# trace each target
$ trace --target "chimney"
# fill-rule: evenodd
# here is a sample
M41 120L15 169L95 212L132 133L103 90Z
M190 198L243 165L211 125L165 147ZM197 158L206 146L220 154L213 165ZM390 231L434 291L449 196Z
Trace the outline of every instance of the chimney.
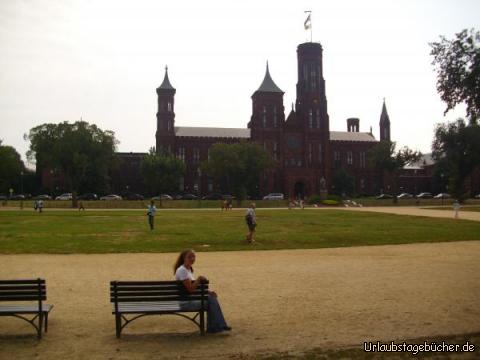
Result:
M347 131L350 132L359 132L359 122L360 122L359 118L348 118L347 121Z

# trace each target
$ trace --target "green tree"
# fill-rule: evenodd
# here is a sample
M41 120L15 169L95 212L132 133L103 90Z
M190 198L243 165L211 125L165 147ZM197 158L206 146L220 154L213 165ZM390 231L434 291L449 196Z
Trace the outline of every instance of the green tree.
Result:
M467 116L471 124L476 123L480 115L480 32L466 29L455 35L457 36L453 40L449 40L442 36L439 42L430 43L433 60L432 65L436 66L437 78L437 89L443 101L447 104L446 113L457 105L463 103L466 105Z
M440 163L442 167L448 171L450 190L454 196L460 200L464 199L465 193L465 189L464 185L466 180L472 173L475 168L480 165L480 125L474 124L467 126L463 119L459 119L453 123L442 123L436 125L434 140L432 145L433 157Z
M395 142L387 141L381 141L371 148L368 153L368 162L380 173L380 182L381 186L384 186L384 177L385 173L393 175L393 179L396 179L399 171L407 164L418 161L422 156L421 152L412 150L407 147L403 147L397 151Z
M340 196L344 195L353 195L355 188L355 181L354 177L349 175L343 168L339 168L334 172L332 177L333 193Z
M219 182L224 184L224 189L232 194L240 201L246 198L247 192L251 194L255 193L259 183L260 175L273 165L273 161L269 154L258 144L247 142L242 142L234 144L226 144L222 143L214 144L210 149L210 159L202 164L202 169L204 173L214 178Z
M144 181L151 194L159 194L163 193L174 192L178 190L180 177L184 175L185 171L185 164L180 160L170 155L164 155L156 154L155 149L151 147L149 154L146 155L142 163L142 172L144 179Z
M0 139L0 193L8 193L10 188L16 188L16 192L20 193L19 185L22 172L26 173L25 172L25 167L20 155L14 147L10 146L2 145L2 141Z
M73 123L63 122L58 124L48 123L32 128L26 137L30 142L30 147L27 155L29 159L35 160L37 167L37 171L45 168L56 169L60 171L65 179L66 185L71 191L73 195L72 206L76 207L77 191L87 189L96 190L107 187L109 170L113 163L114 154L117 142L113 132L108 130L104 131L95 125L82 121Z

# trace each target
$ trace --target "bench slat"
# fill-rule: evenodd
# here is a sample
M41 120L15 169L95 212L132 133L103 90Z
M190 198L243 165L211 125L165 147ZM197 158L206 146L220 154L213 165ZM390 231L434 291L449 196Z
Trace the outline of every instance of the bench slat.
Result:
M115 292L111 292L111 297L114 297L116 294L120 299L120 297L131 296L180 296L197 295L201 295L201 291L196 291L193 293L189 293L188 294L186 290L177 291L179 290L175 291L167 290L169 291L124 291L126 292L121 291L116 293Z
M38 298L39 294L45 295L46 293L46 291L37 291L32 290L12 291L1 291L0 289L0 297L7 296L37 296Z
M40 283L41 284L45 284L45 280L43 279L22 279L18 280L0 280L0 285L5 284L5 285L16 284L36 284Z
M203 298L200 296L194 296L184 297L178 296L160 297L156 296L158 297L127 297L119 298L116 300L118 303L125 302L154 302L159 301L157 302L166 301L191 301L200 300ZM115 297L111 297L111 302L115 302ZM206 297L204 297L205 302L206 301Z
M123 285L178 285L179 281L174 280L172 281L112 281L111 284L112 285L115 283L120 286Z
M31 301L46 300L46 295L39 296L38 294L34 295L20 295L6 296L2 296L0 293L0 301Z
M23 314L38 313L39 309L37 304L37 306L33 305L0 305L0 314L11 313ZM42 311L45 312L50 312L50 311L53 307L53 305L47 304L42 304Z
M27 285L21 284L17 284L19 285L0 285L0 292L4 291L15 290L37 290L37 292L39 288L43 290L47 288L46 287L45 284L40 284L40 287L38 284L34 285L25 284Z

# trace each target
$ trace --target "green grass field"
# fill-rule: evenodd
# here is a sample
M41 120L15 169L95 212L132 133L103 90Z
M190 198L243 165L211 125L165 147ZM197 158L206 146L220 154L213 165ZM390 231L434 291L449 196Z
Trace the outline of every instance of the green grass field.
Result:
M251 246L244 241L246 230L243 211L222 212L213 210L182 210L158 211L156 218L156 229L152 232L148 229L145 211L91 211L87 212L67 211L47 211L41 214L28 211L0 211L0 253L98 253L121 252L171 252L190 247L201 251L343 247L351 246L470 240L480 240L480 222L360 212L352 212L337 210L257 210L258 219L257 244Z

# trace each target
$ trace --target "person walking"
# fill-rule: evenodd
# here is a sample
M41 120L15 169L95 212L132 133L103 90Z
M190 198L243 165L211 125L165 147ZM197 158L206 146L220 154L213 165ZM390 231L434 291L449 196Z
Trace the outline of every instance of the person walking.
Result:
M461 207L459 201L457 200L455 200L454 204L453 202L454 218L457 219L458 219L460 207Z
M41 214L42 213L44 205L43 200L40 199L38 202L38 210Z
M255 210L256 206L255 203L251 203L249 209L248 207L246 213L245 218L246 222L249 232L246 237L247 242L252 243L256 240L254 240L254 235L256 228L257 225L256 220L256 215Z
M150 230L153 230L154 228L154 217L156 212L156 208L153 200L151 200L151 202L149 206L148 207L147 213L149 226L150 226Z
M199 276L196 280L193 274L193 265L196 259L196 255L194 251L190 249L181 252L178 257L174 265L174 272L176 281L181 281L186 291L190 294L194 293L198 286L203 283L208 283L208 279L203 276ZM231 327L227 325L226 321L223 315L221 307L219 303L217 294L213 291L208 291L207 329L207 333L217 333L225 331L232 331ZM180 306L181 310L186 310L197 309L198 305L198 300L194 300L190 301L181 301Z

